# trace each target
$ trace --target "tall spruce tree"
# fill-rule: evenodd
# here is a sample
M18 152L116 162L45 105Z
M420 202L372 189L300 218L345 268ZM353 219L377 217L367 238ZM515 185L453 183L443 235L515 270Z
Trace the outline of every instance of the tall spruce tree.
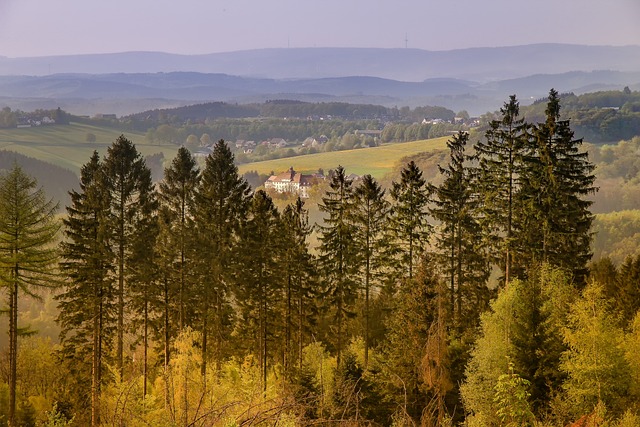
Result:
M164 179L159 185L159 199L160 203L159 218L160 233L158 246L161 275L163 323L161 327L163 334L165 368L168 368L170 359L170 339L174 337L187 326L195 327L192 307L195 303L195 283L193 271L195 267L194 226L195 193L199 182L199 170L194 159L186 148L181 147L169 167L165 169Z
M233 276L227 267L232 264L235 249L237 245L241 226L245 219L249 203L250 185L238 174L238 170L234 162L234 157L224 140L219 140L214 147L213 152L208 156L195 197L195 211L198 253L198 280L199 284L198 295L199 302L198 315L201 323L202 341L201 349L203 358L202 371L204 377L210 350L208 340L211 336L214 340L215 359L221 361L225 344L224 338L231 323L230 318L231 312L229 301Z
M502 116L500 120L493 120L485 135L485 141L479 141L475 144L474 148L479 160L479 180L481 200L483 213L481 217L485 235L492 250L496 255L493 261L501 267L504 273L504 280L507 284L512 276L511 271L514 254L514 225L515 197L520 185L520 175L522 168L524 150L529 146L530 132L530 127L519 115L519 103L513 94L500 110Z
M308 217L308 211L304 207L304 203L299 196L295 202L286 206L281 217L281 233L283 241L281 264L281 271L284 276L286 305L285 312L285 340L283 352L283 364L287 375L294 366L293 361L297 360L298 370L302 367L303 348L305 344L305 336L311 337L310 330L317 316L317 306L316 302L317 294L317 281L314 258L309 252L307 240L312 231ZM295 336L296 343L295 350L292 345Z
M236 301L240 308L241 316L238 329L246 331L245 343L249 343L249 350L258 355L262 385L266 392L268 360L275 360L275 351L269 343L275 343L276 337L284 332L285 327L282 321L283 295L279 258L284 249L279 228L279 214L271 199L263 190L259 190L252 198L247 220L242 230L242 237L239 247L239 257L242 261L238 267L237 279L238 283L235 290Z
M399 182L393 182L390 194L393 200L392 209L391 227L394 235L395 243L399 251L400 269L400 277L412 280L414 267L425 249L431 228L428 222L427 213L427 206L429 202L429 190L420 170L414 161L410 161L401 172L401 178Z
M380 289L388 277L390 268L390 253L389 248L390 238L387 227L390 216L390 204L385 198L385 192L371 175L365 175L354 191L353 198L353 209L354 237L360 260L359 271L364 293L364 339L365 349L364 353L365 365L368 364L370 341L370 303L371 293Z
M346 318L352 315L352 307L357 295L357 285L356 276L358 261L358 252L354 242L355 230L352 219L353 195L352 181L347 177L343 166L338 166L331 176L329 186L319 206L320 211L327 215L324 219L324 225L320 227L320 265L326 281L326 294L325 303L327 307L335 308L334 320L336 324L336 348L338 365L340 364L345 339L344 335Z
M37 297L37 289L55 286L57 281L55 267L58 254L54 244L59 225L55 217L58 205L47 199L42 189L38 189L36 181L24 173L16 163L12 168L0 178L0 273L1 285L5 288L8 299L9 331L9 394L8 425L12 427L16 426L16 401L18 338L21 330L18 324L18 309L19 293Z
M452 137L447 143L450 153L450 161L446 168L438 167L445 180L438 186L431 186L431 191L434 196L429 211L432 217L441 223L436 239L440 264L448 279L450 301L449 308L453 321L459 324L477 319L480 313L488 304L488 291L486 283L490 270L482 244L480 224L476 218L478 214L478 198L474 190L473 175L470 168L465 165L471 160L464 152L470 136L465 132L460 132ZM463 309L463 302L468 305Z
M100 400L103 369L106 355L111 348L115 330L116 316L115 291L112 280L114 255L110 246L107 219L109 208L109 194L106 188L102 167L98 153L95 151L89 162L81 168L80 191L71 190L71 205L67 207L67 216L64 220L64 240L61 245L61 269L68 278L63 291L58 297L60 311L58 321L62 327L61 337L64 348L69 357L82 363L87 356L90 360L91 396L91 426L100 425Z
M118 372L122 377L124 365L124 344L126 295L133 283L129 283L134 272L133 267L139 268L134 264L138 261L131 258L137 237L147 238L150 236L141 236L136 232L139 227L145 227L141 222L145 217L140 212L150 212L152 209L144 205L151 202L155 199L148 194L152 188L149 184L150 180L150 173L143 159L131 141L121 135L108 149L103 164L107 190L109 194L110 207L108 221L108 226L111 231L110 241L115 257L115 270L117 281L116 295L117 305L116 367Z
M519 213L523 218L519 223L518 231L520 244L519 251L523 253L519 264L546 263L563 268L571 272L577 283L584 285L588 271L586 266L591 257L591 234L590 230L593 219L590 209L592 202L586 198L595 192L593 171L595 166L589 162L587 151L581 151L582 139L575 139L568 120L560 120L560 101L557 91L550 90L546 111L546 121L534 128L535 144L525 160L518 201L523 206ZM525 264L519 270L526 270Z
M137 200L138 208L133 214L132 222L135 226L132 231L131 239L132 239L131 247L127 262L130 266L130 281L133 285L128 289L129 306L132 310L135 329L140 329L143 349L143 396L147 396L148 369L148 352L151 328L157 323L157 313L162 306L161 289L159 285L157 240L159 228L157 212L158 208L157 196L151 178L151 172L147 167L142 167L139 175L137 187L138 195Z

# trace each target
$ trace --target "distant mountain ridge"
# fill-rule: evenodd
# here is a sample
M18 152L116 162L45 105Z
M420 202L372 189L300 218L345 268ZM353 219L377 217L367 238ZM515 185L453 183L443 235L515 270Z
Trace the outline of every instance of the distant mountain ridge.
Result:
M312 102L340 102L394 106L438 105L457 111L464 109L473 114L496 110L509 95L516 93L523 104L545 96L551 87L563 92L572 91L578 93L603 89L621 89L626 86L640 91L640 46L589 46L554 44L443 51L427 51L415 49L304 48L296 49L269 49L200 55L181 55L147 52L29 58L0 58L0 105L27 110L60 107L74 114L113 113L123 115L156 108L169 108L197 103L218 101L240 103L263 102L272 99L288 99Z
M465 109L474 114L495 110L511 94L516 93L524 104L546 95L552 86L558 91L580 93L602 89L622 89L625 85L640 91L640 72L597 71L593 72L572 72L552 75L542 74L521 78L482 83L457 79L430 79L420 82L406 82L374 77L342 77L311 79L267 79L187 72L135 74L65 74L45 76L0 76L0 107L5 105L25 110L60 107L74 114L116 113L122 115L158 108L168 108L198 103L217 101L245 104L277 99L286 99L313 102L341 102L395 106L439 105L457 111Z
M417 49L347 48L289 48L250 50L202 55L182 55L157 52L140 52L20 58L0 57L0 75L32 75L37 76L67 73L107 74L116 73L148 73L186 71L277 79L365 76L413 82L442 77L473 80L483 82L523 77L534 74L555 74L573 71L614 70L623 72L640 71L640 46L594 46L559 44L534 44L530 45L488 48L477 48L443 51L430 51Z

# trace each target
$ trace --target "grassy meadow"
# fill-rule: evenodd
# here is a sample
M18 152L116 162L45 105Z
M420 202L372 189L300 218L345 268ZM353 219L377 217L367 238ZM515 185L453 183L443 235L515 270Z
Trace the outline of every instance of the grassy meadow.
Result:
M13 129L0 129L0 150L12 151L57 165L78 174L81 166L87 162L95 149L103 156L107 149L122 133L119 130L76 123L64 126L49 126ZM239 165L240 173L254 170L262 174L268 174L272 171L278 173L288 170L292 165L296 171L307 173L316 172L320 167L326 171L341 165L350 173L361 175L370 174L379 180L391 171L401 158L419 153L445 148L447 137L429 140L388 144L378 147L323 153ZM128 132L124 135L132 141L143 156L162 152L167 160L173 159L177 151L178 146L165 144L148 144L141 133ZM96 136L96 142L86 142L86 136L91 133Z
M323 153L251 163L243 164L239 166L240 173L254 170L261 174L268 174L272 171L277 174L285 171L292 167L297 171L303 173L314 173L320 168L325 170L334 169L339 165L343 166L348 174L354 173L358 175L370 174L377 179L381 179L391 171L403 157L445 148L448 137L403 143L394 143L376 147Z
M106 154L107 148L123 133L113 129L74 123L69 125L61 126L48 126L12 129L0 129L0 150L12 151L63 167L78 174L81 166L87 162L95 149L102 155ZM169 159L173 158L177 151L177 147L173 145L152 145L145 142L143 133L128 132L123 134L134 143L139 152L146 155L162 152ZM96 136L96 142L87 142L86 137L90 132Z

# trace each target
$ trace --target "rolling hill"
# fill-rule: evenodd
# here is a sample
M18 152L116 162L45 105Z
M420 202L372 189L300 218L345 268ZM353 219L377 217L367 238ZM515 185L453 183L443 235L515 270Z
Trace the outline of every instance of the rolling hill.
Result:
M640 90L640 46L589 46L554 44L535 45L441 51L428 51L413 49L302 48L298 49L268 49L201 55L177 55L153 52L145 52L29 58L0 58L0 105L26 110L60 107L74 114L114 113L124 115L150 109L175 107L204 102L221 101L239 103L263 102L270 99L291 99L312 102L340 102L402 106L438 105L457 111L464 109L475 115L496 110L509 95L517 93L523 103L545 96L551 86L562 92L581 92L629 86L633 90Z

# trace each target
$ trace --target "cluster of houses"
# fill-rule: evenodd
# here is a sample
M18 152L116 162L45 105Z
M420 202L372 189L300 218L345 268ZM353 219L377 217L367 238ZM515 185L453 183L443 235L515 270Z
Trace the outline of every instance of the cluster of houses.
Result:
M296 145L289 142L282 138L271 138L257 143L252 140L245 141L240 139L235 142L235 146L237 150L242 150L243 153L247 154L251 154L257 146L265 146L271 148L285 148L289 146ZM327 142L329 138L323 135L318 138L308 137L301 143L302 147L318 147Z
M26 128L53 125L56 123L55 120L47 116L38 119L26 117L19 117L17 121L17 128Z

